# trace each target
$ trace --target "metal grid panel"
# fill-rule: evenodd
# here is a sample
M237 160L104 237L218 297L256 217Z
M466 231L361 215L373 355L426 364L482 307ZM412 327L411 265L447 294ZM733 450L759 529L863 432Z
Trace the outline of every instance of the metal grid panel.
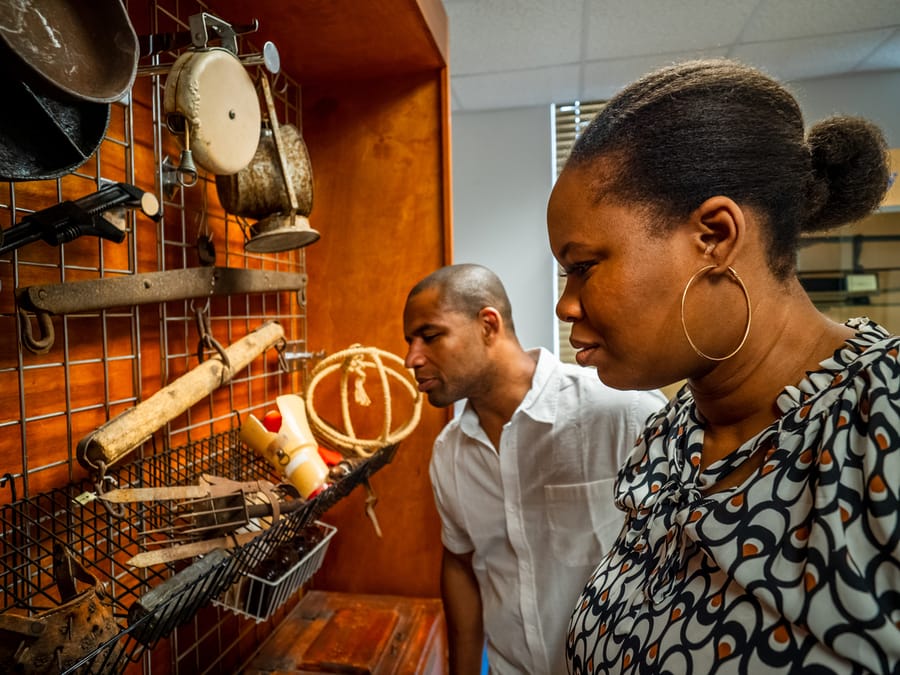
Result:
M184 641L184 649L161 653L174 659L174 671L194 672L219 669L222 655L234 656L233 634L223 628L222 614L209 613L197 620L196 613L232 586L240 576L251 572L279 546L296 538L305 527L393 459L397 446L388 446L366 460L355 460L351 472L258 535L253 541L228 553L217 549L189 566L183 561L136 568L128 564L129 557L147 548L159 529L178 528L184 512L171 502L133 503L115 513L108 513L101 499L85 499L95 487L88 482L68 485L0 508L3 611L26 617L60 606L62 598L54 573L54 546L65 545L104 585L101 602L109 605L121 632L75 662L59 662L58 672L121 672L144 656L145 670L159 673L158 654L149 651L178 628L172 639ZM205 473L236 480L275 479L268 464L240 443L234 429L125 465L110 474L118 486L193 485ZM203 634L218 637L215 651L197 652ZM22 636L3 636L7 647L14 647ZM277 610L270 600L265 618Z
M98 151L82 167L56 180L0 183L0 228L12 227L27 214L95 192L109 182L123 181L156 193L165 211L159 224L129 210L124 213L126 239L120 244L86 236L56 247L35 242L0 258L0 383L0 526L0 555L3 559L4 589L0 611L57 603L48 556L54 539L75 543L75 553L91 563L109 586L121 612L128 608L137 577L145 587L160 581L159 571L134 572L122 567L121 552L138 545L131 528L115 525L93 504L75 507L72 499L90 488L91 480L76 458L75 446L85 435L197 365L198 339L195 311L206 307L212 336L226 346L272 319L282 323L292 351L306 351L305 295L282 292L213 298L208 302L180 301L51 317L56 339L48 354L34 355L21 347L22 322L35 319L17 312L13 291L28 286L97 279L196 266L195 243L199 232L211 233L217 246L216 264L247 269L305 272L304 251L254 255L243 250L244 224L221 210L215 198L214 176L202 174L197 186L167 188L165 158L178 150L163 121L162 108L165 74L138 78L133 95L111 105L111 121ZM180 450L206 448L212 462L218 453L211 445L232 434L235 416L271 407L276 396L301 389L304 372L285 372L270 350L209 397L163 427L128 457L138 466L170 454L180 472L196 467ZM275 623L255 627L215 608L204 608L168 637L147 651L143 642L128 643L127 651L107 651L113 661L142 659L144 672L230 672ZM208 9L203 2L178 0L150 0L152 31L186 29L188 16ZM272 85L280 121L300 125L298 85L281 75ZM163 484L185 477L155 469L141 480L147 484ZM158 63L172 63L173 53L153 58ZM214 462L204 469L214 473L228 469ZM96 659L94 666L105 672L112 666ZM241 53L255 52L252 44L243 43Z

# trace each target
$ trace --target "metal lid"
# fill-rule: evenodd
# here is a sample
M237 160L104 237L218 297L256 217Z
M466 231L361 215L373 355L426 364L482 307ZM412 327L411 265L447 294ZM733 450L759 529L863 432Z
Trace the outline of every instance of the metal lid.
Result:
M320 237L320 233L309 227L309 221L305 216L298 214L293 215L289 214L276 214L259 221L251 227L251 237L245 243L244 249L251 252L273 253L301 248L317 241Z

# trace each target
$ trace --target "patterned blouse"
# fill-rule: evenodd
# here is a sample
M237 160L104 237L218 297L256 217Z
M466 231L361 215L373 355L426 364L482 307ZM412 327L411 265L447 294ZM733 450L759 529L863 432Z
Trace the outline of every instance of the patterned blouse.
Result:
M900 340L865 318L848 322L858 333L796 387L786 387L776 402L783 416L728 456L702 471L698 470L704 430L686 386L669 405L652 418L620 473L615 501L627 518L616 544L593 573L578 602L568 627L567 652L570 673L776 674L781 673L900 673ZM765 453L764 465L740 486L704 494L705 490L759 451Z

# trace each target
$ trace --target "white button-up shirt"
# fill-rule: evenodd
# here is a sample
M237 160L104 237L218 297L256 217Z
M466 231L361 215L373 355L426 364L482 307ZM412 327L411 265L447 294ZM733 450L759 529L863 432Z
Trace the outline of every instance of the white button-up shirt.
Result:
M531 388L501 433L499 452L495 450L468 403L461 414L444 428L435 443L430 470L437 508L442 519L442 541L450 551L460 554L473 552L472 562L480 590L491 673L565 674L564 644L567 624L579 594L597 563L618 534L624 519L613 503L613 486L621 458L634 444L647 417L666 402L660 392L624 392L605 387L593 370L562 363L546 350L541 349Z

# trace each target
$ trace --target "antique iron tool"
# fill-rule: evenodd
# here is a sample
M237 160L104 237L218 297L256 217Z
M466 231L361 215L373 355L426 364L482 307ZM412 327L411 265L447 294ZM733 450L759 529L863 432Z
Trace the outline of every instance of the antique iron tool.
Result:
M0 234L0 255L41 239L51 245L57 245L71 241L83 235L92 235L120 243L125 237L125 230L101 215L105 211L120 206L139 208L143 214L156 220L161 216L159 201L153 194L126 183L112 183L95 192L73 201L66 201L26 216L18 223Z
M100 499L113 504L143 504L157 502L166 502L156 523L141 532L146 547L157 547L137 554L127 562L133 566L143 567L205 554L218 549L227 549L247 543L278 520L282 514L294 512L306 503L285 486L277 486L266 480L240 482L221 477L204 474L196 485L117 488L97 493Z
M21 321L23 345L34 353L45 353L52 347L55 338L51 315L70 314L146 304L207 297L215 295L229 295L289 291L304 292L308 275L301 273L222 267L200 267L162 271L19 288L15 293ZM36 337L25 311L35 312L40 332Z

